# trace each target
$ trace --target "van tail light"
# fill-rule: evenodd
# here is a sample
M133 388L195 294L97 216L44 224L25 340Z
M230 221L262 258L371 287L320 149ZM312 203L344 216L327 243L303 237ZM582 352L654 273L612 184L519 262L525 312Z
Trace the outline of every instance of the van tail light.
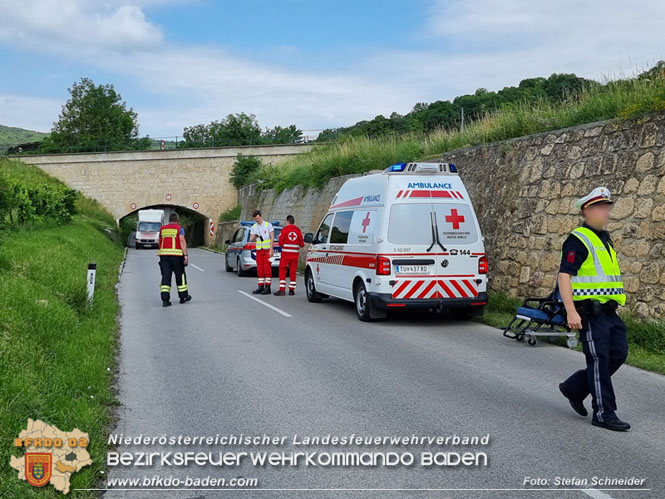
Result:
M478 273L481 274L487 274L487 270L488 264L487 259L485 256L481 256L478 261Z
M387 257L379 256L378 258L377 256L376 273L378 275L391 275L391 262Z
M254 250L256 247L256 243L251 243L247 242L249 243L245 243L243 247L244 250Z

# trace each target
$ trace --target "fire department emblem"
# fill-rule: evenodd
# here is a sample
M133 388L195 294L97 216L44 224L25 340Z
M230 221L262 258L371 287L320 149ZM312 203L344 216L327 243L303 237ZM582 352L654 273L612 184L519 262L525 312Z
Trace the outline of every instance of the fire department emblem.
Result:
M25 473L26 479L31 485L40 487L46 485L50 480L52 472L52 453L24 453L25 463Z

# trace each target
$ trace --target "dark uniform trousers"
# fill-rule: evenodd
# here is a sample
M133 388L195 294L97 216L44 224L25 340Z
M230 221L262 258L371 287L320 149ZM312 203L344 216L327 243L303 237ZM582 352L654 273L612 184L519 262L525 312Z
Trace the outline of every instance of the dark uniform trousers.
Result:
M175 255L161 255L159 263L162 277L161 282L161 297L162 301L170 301L170 290L172 279L172 273L174 273L179 297L182 299L188 296L186 277L185 272L184 257Z
M617 418L615 412L617 408L611 377L625 361L628 353L628 346L626 338L626 328L623 322L614 309L602 309L595 312L581 313L582 321L582 328L579 334L586 360L587 368L576 372L565 381L564 385L571 398L583 401L590 393L592 396L593 418L601 422L610 422Z

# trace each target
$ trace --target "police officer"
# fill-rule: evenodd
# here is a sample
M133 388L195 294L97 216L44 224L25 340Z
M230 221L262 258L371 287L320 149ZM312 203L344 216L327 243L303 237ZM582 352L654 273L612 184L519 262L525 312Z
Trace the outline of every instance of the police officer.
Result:
M301 230L295 224L295 218L291 215L286 216L287 224L281 232L278 241L281 248L281 258L279 268L279 290L273 294L277 296L284 296L285 294L287 269L289 272L289 296L295 295L296 281L296 271L299 258L300 250L304 245L304 240Z
M586 369L579 370L558 386L576 413L584 416L588 414L583 402L588 395L592 395L592 425L615 431L625 431L631 428L629 424L619 419L615 412L617 408L611 377L625 361L628 351L626 336L626 327L616 311L618 306L625 304L625 296L617 257L609 233L603 228L608 224L612 203L609 190L600 186L576 202L576 206L581 209L584 219L583 225L571 232L562 247L562 257L558 278L558 285L566 311L568 324L571 329L578 329L586 360Z
M252 292L254 294L271 294L271 288L272 268L270 258L273 258L273 251L274 228L269 222L263 220L260 209L253 212L253 217L255 221L250 230L250 242L256 242L256 251L255 249L257 267L258 285L257 289Z
M159 264L162 276L160 290L163 307L171 306L170 295L171 287L172 273L175 274L176 282L180 303L185 303L191 300L188 290L185 272L185 268L188 264L187 244L185 238L185 231L183 227L178 224L179 218L178 214L174 212L169 215L169 224L165 225L160 228L158 254L160 259Z

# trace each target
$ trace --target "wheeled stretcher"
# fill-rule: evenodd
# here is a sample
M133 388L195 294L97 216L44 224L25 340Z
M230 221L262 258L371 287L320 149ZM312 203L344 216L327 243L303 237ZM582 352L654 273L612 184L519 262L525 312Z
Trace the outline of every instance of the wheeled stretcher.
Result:
M571 331L567 324L566 312L557 287L548 296L541 298L529 297L524 300L522 306L518 307L515 316L503 330L503 335L508 338L514 339L520 343L526 339L529 346L535 346L538 337L549 337L566 336L568 348L575 348L578 343L576 331Z

